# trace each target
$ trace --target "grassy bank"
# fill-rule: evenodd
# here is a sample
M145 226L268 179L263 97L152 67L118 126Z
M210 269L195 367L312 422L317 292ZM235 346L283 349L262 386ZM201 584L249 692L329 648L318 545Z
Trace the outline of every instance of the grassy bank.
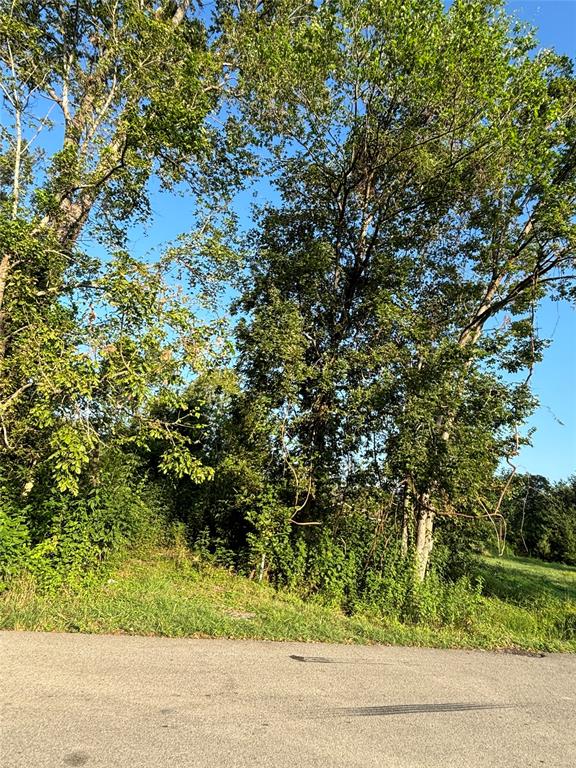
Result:
M507 556L502 558L492 557L483 558L479 565L478 572L485 584L486 591L513 603L531 605L534 601L542 602L559 600L565 602L572 602L576 605L576 567L555 563L550 563L530 558L514 557Z
M517 559L497 560L485 559L480 566L487 594L479 599L473 613L462 626L402 623L367 609L349 616L316 600L304 601L296 596L210 566L199 566L179 551L157 551L144 558L133 558L117 568L102 582L81 590L62 590L55 594L40 594L30 580L20 580L0 596L0 628L8 629L203 637L256 638L271 640L286 640L421 645L441 647L474 647L490 649L522 649L530 651L576 651L576 569Z

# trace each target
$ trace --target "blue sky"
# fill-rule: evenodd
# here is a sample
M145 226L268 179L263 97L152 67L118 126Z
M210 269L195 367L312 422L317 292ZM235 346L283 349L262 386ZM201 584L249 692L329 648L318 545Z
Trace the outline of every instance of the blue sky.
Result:
M545 475L552 480L564 479L576 472L576 310L565 302L546 301L537 313L537 323L541 337L551 339L551 344L544 354L544 361L535 367L532 379L532 387L541 404L523 432L533 427L532 445L523 448L516 462L519 471ZM512 0L506 3L508 10L537 27L539 40L543 47L551 47L576 59L576 0ZM133 241L136 250L147 250L154 244L160 244L188 227L193 220L194 204L190 198L167 195L156 195L153 200L154 214L154 226L146 233L140 232ZM242 214L247 213L251 196L249 192L241 195Z

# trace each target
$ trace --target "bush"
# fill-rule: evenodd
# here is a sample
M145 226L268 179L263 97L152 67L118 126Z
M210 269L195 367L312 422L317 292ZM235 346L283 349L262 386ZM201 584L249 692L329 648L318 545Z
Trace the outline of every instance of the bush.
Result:
M352 515L343 523L336 534L327 527L309 529L294 529L289 522L289 511L269 497L250 518L255 530L249 537L253 564L265 562L267 579L288 587L304 598L315 596L322 602L338 607L347 613L367 612L411 624L468 627L476 615L481 604L482 583L478 580L473 584L468 576L450 578L449 573L456 569L445 548L438 551L436 562L424 582L418 582L414 559L403 555L395 538L375 537L373 523L370 519Z
M430 625L460 627L468 628L477 613L482 601L481 594L482 586L479 581L473 586L468 577L463 577L454 582L444 581L437 573L431 572L423 583L415 581L407 594L407 598L399 618L403 621L416 624L421 623Z
M23 516L13 511L10 505L5 502L0 507L0 588L5 587L5 581L25 569L29 565L30 543L29 532Z
M32 573L41 589L52 590L63 584L80 585L88 582L101 571L112 555L119 555L128 548L151 544L159 541L164 527L163 500L158 490L137 473L136 459L112 451L101 458L96 479L88 477L77 496L52 489L45 491L41 484L16 514L17 500L9 497L5 489L0 498L0 574L9 578L24 570Z

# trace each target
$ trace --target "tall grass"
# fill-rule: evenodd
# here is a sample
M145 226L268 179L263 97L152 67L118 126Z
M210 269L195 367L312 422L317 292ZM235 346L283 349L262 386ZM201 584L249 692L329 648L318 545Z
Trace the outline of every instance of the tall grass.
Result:
M480 569L485 579L484 595L464 585L434 584L413 597L411 612L401 614L378 607L375 602L358 607L348 616L340 607L325 604L320 596L303 599L295 593L242 577L194 557L183 546L164 550L156 549L118 564L103 581L52 592L42 592L30 576L13 582L0 597L0 629L86 632L199 637L219 637L357 643L374 643L539 651L576 651L576 603L572 597L574 569L544 567L545 575L521 598L526 567L539 573L540 563L525 564L520 561L483 562ZM569 586L564 590L560 585L565 581Z

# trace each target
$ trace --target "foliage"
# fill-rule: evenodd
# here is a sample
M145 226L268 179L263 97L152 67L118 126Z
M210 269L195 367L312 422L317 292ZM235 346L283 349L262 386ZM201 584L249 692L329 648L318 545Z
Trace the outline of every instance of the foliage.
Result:
M521 475L516 478L510 496L506 501L503 508L508 522L508 540L519 555L527 555L548 561L561 562L571 565L576 565L576 483L574 478L553 485L542 476L532 475Z
M544 348L533 327L535 305L556 284L568 286L574 255L574 82L570 62L548 51L533 55L534 38L510 19L496 2L453 3L447 11L440 2L351 4L343 0L310 12L308 27L325 24L323 98L309 98L305 79L302 93L294 93L289 72L284 89L272 78L266 86L254 83L254 99L265 86L299 119L286 126L283 107L268 115L283 138L275 168L279 203L263 205L254 236L247 277L238 305L239 372L259 420L269 425L268 458L262 459L263 442L255 440L253 462L266 467L268 483L291 488L292 498L307 496L299 521L328 521L336 528L344 508L355 507L359 488L388 496L404 519L403 542L416 550L420 579L425 575L432 546L434 520L441 515L488 515L492 484L501 459L515 456L522 441L517 430L535 405L525 378L504 378L501 372L528 374ZM296 32L289 39L299 48Z
M16 0L0 4L0 73L8 119L0 131L0 564L6 581L27 569L42 591L83 583L143 539L173 538L179 567L191 573L187 546L203 564L217 564L350 614L369 611L391 622L470 630L483 603L471 553L484 545L487 526L509 524L509 543L541 557L576 562L574 482L552 487L542 479L501 475L525 441L520 429L536 403L529 382L547 342L539 338L534 320L540 300L573 298L576 192L574 77L570 60L537 47L534 32L517 24L497 0L444 3L439 0L330 0L319 2L220 0L211 12L189 2L58 0L37 4ZM188 193L195 211L187 231L155 255L140 256L133 245L134 227L154 224L152 209L157 190ZM255 175L265 194L246 235L235 193ZM561 612L545 619L553 640L555 620L567 638L573 619ZM236 318L234 331L221 311L223 301ZM528 610L517 621L537 621Z
M146 552L144 557L133 557L111 571L107 579L82 589L64 589L55 594L42 594L27 580L21 580L0 597L0 628L5 629L142 634L182 637L227 637L278 640L392 644L539 651L575 651L575 640L562 629L573 618L573 603L565 600L553 601L543 599L521 606L492 597L482 598L465 618L465 608L458 608L459 599L468 597L455 589L450 600L450 586L443 586L443 600L460 612L452 616L447 608L441 626L436 618L428 624L429 609L422 611L418 623L402 623L370 607L360 609L351 616L318 600L304 600L283 589L274 589L265 582L259 583L207 564L200 564L193 556L183 560L180 554L171 550ZM544 595L548 584L545 573L536 583ZM573 576L558 566L555 575L559 578Z
M4 580L24 571L29 563L29 533L22 513L13 511L4 500L0 507L0 590L4 585Z
M223 198L231 193L242 161L231 163L231 152L243 141L236 127L230 136L207 121L217 111L223 88L223 61L203 22L187 3L93 2L56 0L39 5L25 2L3 3L0 9L2 87L7 118L1 130L0 253L0 455L3 483L10 486L35 544L30 557L41 572L48 561L56 563L54 572L81 572L112 546L109 516L102 496L103 457L146 449L151 442L162 447L160 471L204 482L212 473L191 452L201 426L195 418L188 419L188 433L156 415L160 409L179 409L184 388L221 346L214 341L219 329L197 318L195 297L201 278L191 275L178 281L182 260L196 258L202 236L171 250L153 264L134 256L127 247L130 226L149 217L151 183L169 189L184 181L197 199L209 192ZM15 523L9 524L6 539L16 535ZM115 499L121 489L115 486L108 490ZM215 225L211 225L212 243L217 241Z
M139 465L135 458L113 450L100 457L97 484L86 470L81 479L85 485L81 494L74 495L54 488L50 493L44 488L34 488L24 503L4 486L0 499L2 508L0 535L3 576L12 577L23 570L34 576L39 589L52 590L65 583L80 585L91 579L102 575L103 569L109 567L109 555L119 556L128 549L158 543L164 538L167 522L162 495L138 473Z
M7 173L0 223L3 260L0 272L0 404L5 455L22 473L49 461L59 490L77 493L77 479L101 440L126 430L135 418L134 442L164 438L170 446L163 460L166 471L192 473L199 482L208 475L185 450L190 441L149 416L156 402L177 406L181 384L200 367L211 331L196 320L189 302L172 288L173 254L153 266L140 261L124 248L130 222L147 215L149 182L153 177L166 186L203 167L202 182L193 188L200 194L211 176L209 168L222 137L210 129L205 119L215 108L221 89L221 64L199 19L187 13L188 4L72 3L56 1L39 6L15 2L2 9L4 94L12 124L7 124L2 135ZM108 250L102 262L82 252L80 236L98 238ZM211 189L227 178L222 160ZM37 117L43 106L51 114L49 123ZM35 143L45 140L51 147L36 151ZM23 452L29 466L22 468Z

